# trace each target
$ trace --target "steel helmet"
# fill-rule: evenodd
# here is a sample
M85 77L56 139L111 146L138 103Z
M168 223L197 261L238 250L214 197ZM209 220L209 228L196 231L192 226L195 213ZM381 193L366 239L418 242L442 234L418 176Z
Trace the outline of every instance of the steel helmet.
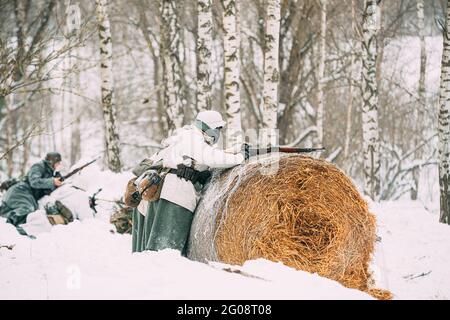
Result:
M215 111L207 110L208 111L203 111L199 112L196 118L196 122L199 121L207 125L209 129L210 128L213 129L220 128L224 127L226 123L225 122L222 118L221 114L219 112Z
M214 144L219 140L220 133L220 129L225 126L226 122L222 118L221 114L216 111L206 110L208 111L203 111L199 112L195 120L195 126L201 130L204 134L208 142Z
M59 162L63 161L62 160L61 154L57 152L50 152L46 154L45 160L49 162L52 166Z

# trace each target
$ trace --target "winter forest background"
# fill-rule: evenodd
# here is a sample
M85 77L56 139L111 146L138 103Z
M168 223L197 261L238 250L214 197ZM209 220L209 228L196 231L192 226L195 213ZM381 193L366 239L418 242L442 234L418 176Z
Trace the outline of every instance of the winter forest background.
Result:
M56 150L62 153L68 167L82 159L107 154L105 165L116 171L129 169L144 157L158 150L161 141L171 129L190 122L199 109L211 107L234 120L240 112L243 129L264 127L264 64L265 30L269 0L213 1L209 8L207 0L58 1L54 0L0 0L0 180L25 174L30 165L49 151ZM278 56L279 78L277 124L282 145L309 147L323 145L327 150L322 155L337 164L362 187L364 181L363 109L367 82L363 81L364 65L369 59L362 45L366 31L363 24L365 1L349 0L281 0L281 18ZM439 91L442 51L442 32L446 2L437 0L382 0L379 5L376 56L375 66L378 91L378 119L380 146L380 199L395 200L401 197L420 199L426 203L439 203L439 188L437 167ZM210 7L212 24L209 28L197 22L207 18ZM210 37L205 49L197 50L198 41ZM210 83L210 100L202 94L209 91L207 78ZM234 29L239 36L226 39ZM110 145L105 147L105 131ZM102 76L105 95L102 102ZM233 91L239 89L238 101ZM112 80L107 70L113 71Z

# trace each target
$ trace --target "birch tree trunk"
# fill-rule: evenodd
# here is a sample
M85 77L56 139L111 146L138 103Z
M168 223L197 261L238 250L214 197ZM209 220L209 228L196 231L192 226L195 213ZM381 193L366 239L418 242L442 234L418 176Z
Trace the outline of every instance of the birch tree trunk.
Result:
M161 136L164 136L168 130L166 127L168 122L167 120L166 113L164 107L164 90L159 90L163 85L162 66L161 51L162 47L161 42L152 32L147 18L145 12L146 4L139 0L136 0L136 4L138 5L139 13L139 18L140 20L139 25L152 57L154 71L153 74L153 82L155 87L158 88L156 94L156 112L159 120L158 125Z
M69 86L70 90L69 95L69 106L72 124L71 125L70 157L70 163L72 167L81 157L81 144L80 121L81 113L79 109L78 97L80 88L80 77L78 65L78 48L70 48L68 52L68 61L70 74L68 76ZM75 36L79 36L80 22L80 10L78 4L69 5L66 7L66 31L69 36L67 40L68 44L73 40Z
M450 170L450 147L449 149L450 137L450 0L447 0L446 17L445 27L443 33L443 51L441 67L440 94L440 101L438 117L439 154L438 164L439 170L440 198L440 222L450 224L450 192L449 188Z
M198 0L198 27L197 50L197 108L199 111L211 109L211 85L210 81L211 65L212 37L212 15L211 0Z
M13 136L13 127L12 123L13 121L12 117L13 117L10 107L13 103L13 95L11 94L7 96L7 100L5 104L6 112L6 120L5 127L6 125L5 146L5 150L12 150L8 154L6 158L7 166L7 173L8 177L12 177L14 170L14 150L10 148L14 145Z
M318 104L316 120L317 132L317 144L320 148L323 144L323 124L324 102L323 84L325 67L326 49L326 43L327 21L327 0L320 0L321 8L321 13L320 36L319 60L318 71L318 75L317 102Z
M29 160L31 143L30 143L29 139L25 139L23 143L23 151L21 159L21 163L20 172L21 176L25 175L28 169L28 162ZM21 124L23 131L23 136L27 135L26 134L26 130L27 130L30 123L29 118L30 115L26 112L24 112L21 116L22 123Z
M107 163L110 170L114 172L120 172L121 166L119 140L119 135L116 126L116 114L114 98L114 89L112 63L112 45L110 28L110 24L106 8L107 4L106 0L96 0L96 16L99 30L100 50L100 66L101 88L102 104L105 129L105 140Z
M227 146L231 146L242 142L241 112L240 105L240 64L239 59L240 37L237 28L237 8L235 0L223 0L223 4L224 48L224 88L225 104L227 127Z
M418 24L420 43L420 70L419 89L419 93L420 107L424 109L426 102L425 92L426 90L425 84L426 66L427 61L426 48L424 31L425 27L424 8L424 0L417 0L417 6Z
M183 125L182 85L181 78L182 72L179 61L180 36L181 32L178 22L176 0L163 0L161 5L162 33L161 37L162 51L161 55L163 70L164 94L164 102L166 109L169 133Z
M63 80L63 90L61 93L60 113L59 122L59 134L58 132L59 140L59 152L64 153L65 148L64 129L64 116L66 113L66 106L68 98L68 94L69 94L67 91L68 87L68 83L67 85L68 78L66 76ZM62 66L64 74L65 72L66 74L69 70L67 59L67 57L63 57Z
M363 137L364 175L365 184L364 189L365 194L371 197L374 201L378 201L380 197L380 170L379 139L378 116L378 96L376 68L377 54L377 39L376 35L379 27L378 5L376 0L366 0L363 18L362 65L362 90L363 94L362 115Z
M385 40L386 36L384 26L384 8L385 2L379 1L377 8L377 25L379 26L376 33L377 41L377 46L376 69L376 73L377 89L379 93L382 86L382 70L384 57L385 45Z
M419 136L421 132L423 132L424 125L423 124L424 119L423 117L424 113L423 111L426 107L425 89L425 84L426 66L427 60L425 43L424 28L424 4L423 0L417 0L417 7L418 29L419 36L420 42L420 69L419 86L418 90L419 94L419 106L415 110L416 124L415 141L415 145L419 145ZM419 183L420 175L420 167L416 167L412 170L413 180L414 184L410 194L412 200L417 200L418 196ZM418 150L415 154L415 159L419 159L423 154Z
M346 129L344 147L344 157L347 161L349 156L351 134L352 124L353 98L354 93L353 80L354 73L355 67L355 59L356 53L352 49L350 60L351 58L350 65L350 70L349 93L349 100L347 108L346 119ZM351 0L351 10L352 14L351 27L352 32L355 32L356 11L355 9L356 5L355 0ZM350 161L347 162L350 163Z
M78 96L77 96L71 92L69 98L70 112L73 122L71 126L71 135L70 158L70 164L73 165L80 159L81 155L81 144L80 121L81 116L78 101ZM73 57L70 56L71 52L69 52L69 62L71 69L75 69L75 74L69 75L72 90L78 93L80 86L79 87L80 82L78 68L74 66L75 64Z
M279 68L279 44L280 22L280 0L267 0L267 8L265 32L264 61L263 99L263 127L266 131L263 135L262 140L262 144L276 144L278 143L275 129L277 128L278 96L278 87L280 75Z

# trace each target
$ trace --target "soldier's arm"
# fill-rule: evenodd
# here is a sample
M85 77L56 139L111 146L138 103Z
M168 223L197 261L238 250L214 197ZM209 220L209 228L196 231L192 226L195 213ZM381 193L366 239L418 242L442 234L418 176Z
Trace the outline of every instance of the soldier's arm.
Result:
M233 167L240 164L244 162L244 156L239 153L235 154L224 151L220 149L214 148L202 142L203 143L193 143L193 151L194 159L200 164L206 165L211 168L228 168Z
M151 159L147 158L142 161L135 167L132 169L132 173L137 177L138 177L144 173L146 171L153 165L153 161Z
M53 177L47 178L42 178L45 172L45 169L41 166L38 164L34 164L31 168L27 175L30 186L35 189L54 189Z

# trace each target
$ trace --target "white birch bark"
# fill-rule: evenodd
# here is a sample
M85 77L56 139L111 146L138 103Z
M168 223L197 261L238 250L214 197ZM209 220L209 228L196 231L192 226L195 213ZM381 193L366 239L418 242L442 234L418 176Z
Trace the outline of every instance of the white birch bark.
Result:
M353 85L353 73L355 61L355 56L352 52L351 56L350 69L350 75L351 81L350 79L349 94L349 100L347 108L346 119L346 129L344 147L344 158L347 159L349 155L350 145L351 135L352 123L353 101L354 90Z
M162 54L161 54L163 70L164 94L164 103L166 107L166 111L168 123L169 132L181 127L183 122L182 88L181 76L182 72L179 61L180 57L180 29L177 16L177 7L176 0L163 0L161 8L162 17Z
M199 111L211 109L211 85L210 81L211 65L212 37L212 15L211 0L198 0L198 27L197 50L197 108Z
M422 131L424 127L423 120L424 110L426 106L425 88L425 84L426 66L427 60L425 42L424 29L425 25L424 18L424 0L417 0L417 7L418 29L419 36L420 42L420 69L419 86L418 90L419 94L419 106L415 110L416 123L415 142L416 146L419 142L419 135ZM412 172L414 185L411 191L410 195L412 200L417 200L419 188L420 171L420 167L415 167ZM415 159L419 159L423 154L418 150L415 154Z
M263 128L277 128L278 97L279 69L279 42L280 20L280 4L279 0L267 0L267 9L265 33L264 62L263 104Z
M109 18L107 12L107 0L96 0L96 16L99 30L100 50L100 66L101 88L102 105L105 129L105 143L108 168L114 172L120 172L121 166L119 140L119 135L116 126L116 114L114 98L114 88L112 64L112 44Z
M317 133L317 144L320 148L323 144L323 125L324 103L323 83L325 67L326 49L326 43L327 21L327 0L320 0L321 6L321 10L320 39L319 57L318 74L317 102L318 104L316 121Z
M69 75L70 79L70 84L72 89L76 94L70 92L69 100L70 112L73 122L71 126L70 164L73 165L80 159L81 155L81 143L80 120L80 113L78 96L80 85L80 79L77 66L76 68L76 61L73 57L69 57L69 62L71 69L75 70L74 74ZM72 54L69 52L69 56ZM76 52L76 49L73 50Z
M371 197L374 201L378 201L380 197L380 171L379 138L378 115L378 95L376 71L377 49L377 39L376 35L379 28L379 14L377 0L366 0L363 18L362 65L362 88L363 96L362 115L363 137L364 175L364 190L365 194Z
M418 23L418 27L420 42L420 68L419 91L419 97L421 105L420 107L424 109L425 103L425 89L426 91L425 85L426 65L427 61L426 48L424 31L425 27L424 6L424 0L417 0L417 9Z
M225 104L227 127L227 147L242 143L241 111L240 104L240 65L239 58L240 36L237 29L237 9L235 0L223 0L223 4L224 48L224 68Z
M80 78L77 57L78 59L78 48L71 48L68 52L69 75L68 76L69 86L68 86L71 91L69 94L69 106L72 123L70 129L71 129L70 154L70 163L72 167L81 157L81 142L79 102L78 98L80 86ZM70 2L66 2L66 31L70 38L66 40L68 45L73 40L74 36L79 36L80 22L80 11L78 3L70 5Z
M439 154L438 158L440 194L440 222L450 224L450 192L449 188L450 168L450 116L450 0L448 0L447 3L445 28L443 33L443 50L441 68L440 93L440 100L438 118Z
M274 145L278 144L278 135L276 131L277 125L278 99L278 87L280 75L279 70L279 41L281 10L279 0L267 0L267 11L266 15L264 57L263 101L263 130L261 130L260 139L260 145Z
M351 58L350 65L349 100L347 108L346 121L346 130L344 146L344 158L348 160L350 149L350 144L352 124L353 102L354 88L353 83L355 67L355 57L357 54L352 49L350 60ZM356 23L356 9L355 11L356 5L355 0L351 0L351 10L352 14L351 23L351 28L352 32L355 32Z

